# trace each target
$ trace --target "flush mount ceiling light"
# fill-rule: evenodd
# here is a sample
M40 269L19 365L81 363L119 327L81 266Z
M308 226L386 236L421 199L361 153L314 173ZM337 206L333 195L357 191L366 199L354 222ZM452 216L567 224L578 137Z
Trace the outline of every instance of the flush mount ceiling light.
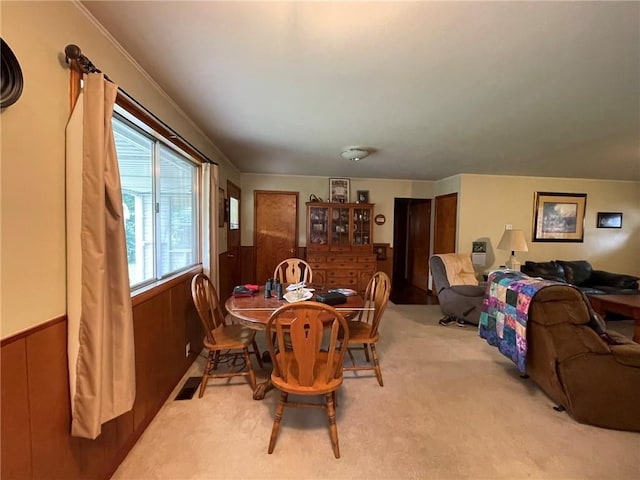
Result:
M368 156L370 152L364 148L350 147L342 151L340 155L343 159L349 160L355 162L357 162L362 159Z

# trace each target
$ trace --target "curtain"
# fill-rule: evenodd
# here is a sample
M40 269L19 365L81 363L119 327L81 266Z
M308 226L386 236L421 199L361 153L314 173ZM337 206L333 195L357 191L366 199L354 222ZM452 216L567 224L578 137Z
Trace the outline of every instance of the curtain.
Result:
M66 131L67 277L68 355L72 419L71 432L72 436L94 439L101 433L101 425L131 409L135 398L135 371L133 325L120 180L112 128L112 115L118 86L105 80L103 74L86 74L84 78L84 86L72 112Z
M218 251L218 238L217 231L219 219L219 202L224 201L224 199L219 198L218 193L219 180L218 179L218 167L214 164L206 163L202 165L202 215L203 223L202 234L203 270L219 292L219 262L217 253Z

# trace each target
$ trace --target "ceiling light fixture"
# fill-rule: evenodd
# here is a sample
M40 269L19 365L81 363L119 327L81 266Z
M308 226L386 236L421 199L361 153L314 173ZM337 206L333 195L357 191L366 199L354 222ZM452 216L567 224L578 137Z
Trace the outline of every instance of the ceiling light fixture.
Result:
M371 153L367 150L362 148L353 147L349 147L351 148L347 148L341 152L340 156L344 159L356 162L368 156Z

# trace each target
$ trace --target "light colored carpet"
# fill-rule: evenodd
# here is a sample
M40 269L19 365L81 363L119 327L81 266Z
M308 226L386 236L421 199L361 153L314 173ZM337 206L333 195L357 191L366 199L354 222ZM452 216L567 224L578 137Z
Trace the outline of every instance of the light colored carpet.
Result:
M177 388L112 478L117 479L454 479L638 479L640 472L640 435L579 424L565 414L552 410L553 403L529 380L520 379L516 367L477 335L475 327L438 326L439 306L390 304L383 320L379 350L385 387L379 387L375 377L348 373L338 395L337 420L341 457L335 460L331 448L324 410L286 408L274 454L266 453L279 392L271 391L263 401L253 401L248 383L239 377L226 386L224 379L209 385L202 399L173 401L183 382ZM633 326L631 320L613 323L613 328L629 336ZM204 363L198 360L184 377L200 375ZM266 379L266 369L259 376Z

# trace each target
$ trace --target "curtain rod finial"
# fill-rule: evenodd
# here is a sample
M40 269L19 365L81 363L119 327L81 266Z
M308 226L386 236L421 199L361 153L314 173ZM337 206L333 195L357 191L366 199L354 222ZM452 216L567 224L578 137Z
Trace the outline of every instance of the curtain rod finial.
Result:
M67 59L67 61L71 60L75 60L79 58L81 55L81 50L78 46L73 44L70 44L65 47L65 55Z

